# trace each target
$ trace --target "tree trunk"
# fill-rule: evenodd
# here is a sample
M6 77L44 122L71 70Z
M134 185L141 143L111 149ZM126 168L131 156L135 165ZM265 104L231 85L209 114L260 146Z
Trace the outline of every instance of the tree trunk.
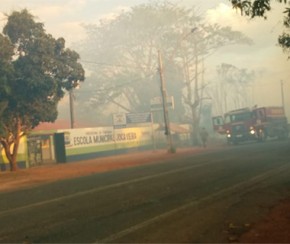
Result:
M10 169L10 171L16 171L18 170L17 159L18 150L20 141L21 128L21 124L18 120L16 131L12 141L7 138L5 140L1 140L1 143L4 149L6 157L7 157L9 163ZM11 151L11 147L13 147L12 149Z
M17 159L17 152L15 153L13 152L11 160L9 163L10 165L10 171L16 171L18 170Z
M11 160L13 161L9 162L10 167L10 171L17 171L18 170L18 166L17 165L16 160Z
M15 171L18 169L16 168L15 167L16 163L13 163L13 159L12 154L10 150L10 144L9 146L8 142L5 141L4 143L2 140L2 145L4 149L5 154L8 160L10 168L10 171Z
M11 154L10 145L7 143L3 144L2 144L4 148L5 154L9 162L10 170L11 171L16 171L18 169L17 164L17 154L15 155L14 156L12 152Z
M197 106L195 106L194 103L191 107L192 115L192 140L193 146L197 146L199 143L199 121L197 113Z
M14 138L14 142L11 160L10 165L10 169L11 171L15 171L18 170L17 159L19 145L20 141L21 127L21 123L19 119L18 118L17 125L17 130Z
M193 145L195 145L195 146L199 144L199 116L197 112L197 109L200 103L199 88L199 78L198 74L199 68L199 57L197 54L195 57L194 67L195 65L194 74L194 101L192 105L191 106L192 115L193 123ZM195 43L195 50L197 50L197 47Z

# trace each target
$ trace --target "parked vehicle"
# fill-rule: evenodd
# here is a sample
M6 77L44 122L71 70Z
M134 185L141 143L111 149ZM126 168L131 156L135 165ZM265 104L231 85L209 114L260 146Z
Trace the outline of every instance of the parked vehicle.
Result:
M264 141L269 137L283 139L288 137L289 133L288 124L283 107L272 106L270 107L255 107L252 109L248 108L244 108L231 111L224 114L224 116L216 116L212 118L213 122L213 127L215 131L221 134L225 134L227 139L228 143L236 144L240 142L245 141L255 140L260 142Z

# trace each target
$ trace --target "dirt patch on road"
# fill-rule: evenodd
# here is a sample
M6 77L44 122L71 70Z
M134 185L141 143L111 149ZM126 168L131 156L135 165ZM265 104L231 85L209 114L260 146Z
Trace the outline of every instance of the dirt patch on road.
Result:
M285 199L279 203L270 210L268 215L264 217L261 221L257 223L252 226L249 231L242 235L239 241L242 243L290 243L290 199Z
M166 159L189 155L206 150L202 148L189 148L187 149L179 149L177 153L173 154L167 152L163 150L141 152L95 159L72 163L53 165L46 165L14 172L0 172L0 192L4 192L16 190L65 179L79 177L87 175L129 167L148 164ZM287 199L280 202L269 211L269 212L260 222L252 224L247 230L247 232L243 234L238 238L232 241L236 243L290 243L290 199Z

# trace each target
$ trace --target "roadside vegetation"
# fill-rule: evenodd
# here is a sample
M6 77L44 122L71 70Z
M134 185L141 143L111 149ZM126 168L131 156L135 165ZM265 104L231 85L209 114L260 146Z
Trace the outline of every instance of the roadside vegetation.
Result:
M19 12L16 11L7 16L7 22L0 36L0 142L5 151L6 156L9 161L11 171L17 170L17 155L20 139L41 122L52 122L56 120L57 116L57 105L67 91L74 89L80 82L84 81L85 77L84 69L79 62L80 57L78 53L65 47L65 40L61 38L56 39L45 31L43 24L35 21L35 17L30 14L28 10L25 9Z
M286 6L284 12L282 13L281 14L283 26L285 27L284 32L279 35L278 39L278 43L282 48L285 53L287 53L289 59L290 51L290 34L289 36L290 30L290 1L288 0L255 0L251 1L247 0L230 0L232 4L233 8L234 8L240 11L241 15L243 15L254 19L255 18L259 17L263 18L267 21L269 11L271 11L273 3L276 2L283 4Z

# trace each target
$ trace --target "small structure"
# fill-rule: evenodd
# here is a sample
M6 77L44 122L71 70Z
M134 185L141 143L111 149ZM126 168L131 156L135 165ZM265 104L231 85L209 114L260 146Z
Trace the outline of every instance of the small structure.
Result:
M191 130L189 125L187 124L182 124L170 123L170 129L172 136L174 145L177 146L189 146L191 141L190 138ZM157 141L159 145L162 144L166 143L165 132L165 128L164 124L160 124L157 128L155 138L156 136L156 141Z

